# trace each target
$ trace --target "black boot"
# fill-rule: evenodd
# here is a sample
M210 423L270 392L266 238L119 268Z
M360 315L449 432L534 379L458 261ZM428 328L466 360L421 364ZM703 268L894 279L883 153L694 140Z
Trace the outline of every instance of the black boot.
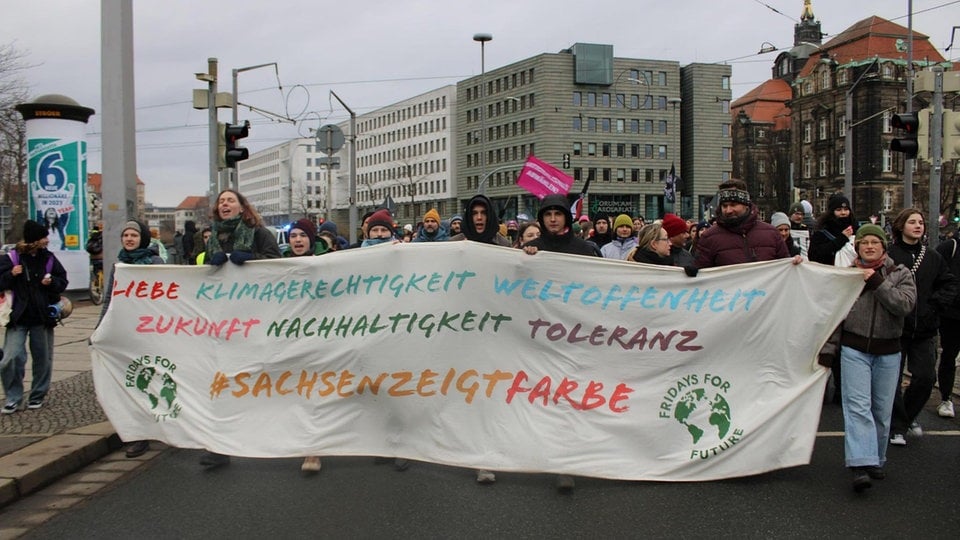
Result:
M863 467L854 467L852 470L853 477L852 481L852 485L855 492L860 493L872 486L871 478L867 471L867 468Z

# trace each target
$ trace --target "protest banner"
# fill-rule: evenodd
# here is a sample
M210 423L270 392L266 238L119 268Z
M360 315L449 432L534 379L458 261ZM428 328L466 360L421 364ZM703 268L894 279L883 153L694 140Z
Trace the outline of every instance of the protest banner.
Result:
M816 353L859 295L863 283L860 271L783 260L704 270L691 279L681 269L545 252L531 256L517 250L468 242L436 244L393 244L320 256L212 266L118 265L110 309L92 337L95 385L102 406L123 440L157 439L176 446L250 457L361 455L392 456L488 470L563 473L617 479L695 481L748 475L810 462L828 370L815 364Z

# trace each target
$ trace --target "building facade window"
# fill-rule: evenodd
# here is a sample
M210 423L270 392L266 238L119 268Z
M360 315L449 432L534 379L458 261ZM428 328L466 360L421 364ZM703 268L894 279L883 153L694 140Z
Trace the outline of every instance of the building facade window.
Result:
M828 136L828 127L829 123L827 118L821 118L818 123L819 127L818 132L818 136L819 140L827 140Z
M893 166L892 152L888 148L883 150L883 154L882 158L883 162L882 167L883 172L892 172Z
M818 177L827 177L827 158L824 154L819 157L818 170Z
M812 140L812 127L810 122L803 122L803 143L810 143Z

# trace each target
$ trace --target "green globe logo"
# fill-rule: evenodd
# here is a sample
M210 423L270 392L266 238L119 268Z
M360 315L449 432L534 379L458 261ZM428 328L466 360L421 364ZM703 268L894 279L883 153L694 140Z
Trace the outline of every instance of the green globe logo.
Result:
M711 399L703 388L697 388L686 393L678 401L673 412L674 419L685 427L692 437L694 444L699 442L708 426L713 426L717 432L718 439L724 439L729 431L731 423L730 407L723 395L718 393Z

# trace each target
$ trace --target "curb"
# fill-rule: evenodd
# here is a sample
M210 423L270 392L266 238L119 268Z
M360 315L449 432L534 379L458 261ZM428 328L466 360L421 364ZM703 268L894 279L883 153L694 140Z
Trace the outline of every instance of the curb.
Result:
M121 442L110 422L102 422L66 431L44 439L0 458L0 508L37 491L59 479L80 469L122 446Z

